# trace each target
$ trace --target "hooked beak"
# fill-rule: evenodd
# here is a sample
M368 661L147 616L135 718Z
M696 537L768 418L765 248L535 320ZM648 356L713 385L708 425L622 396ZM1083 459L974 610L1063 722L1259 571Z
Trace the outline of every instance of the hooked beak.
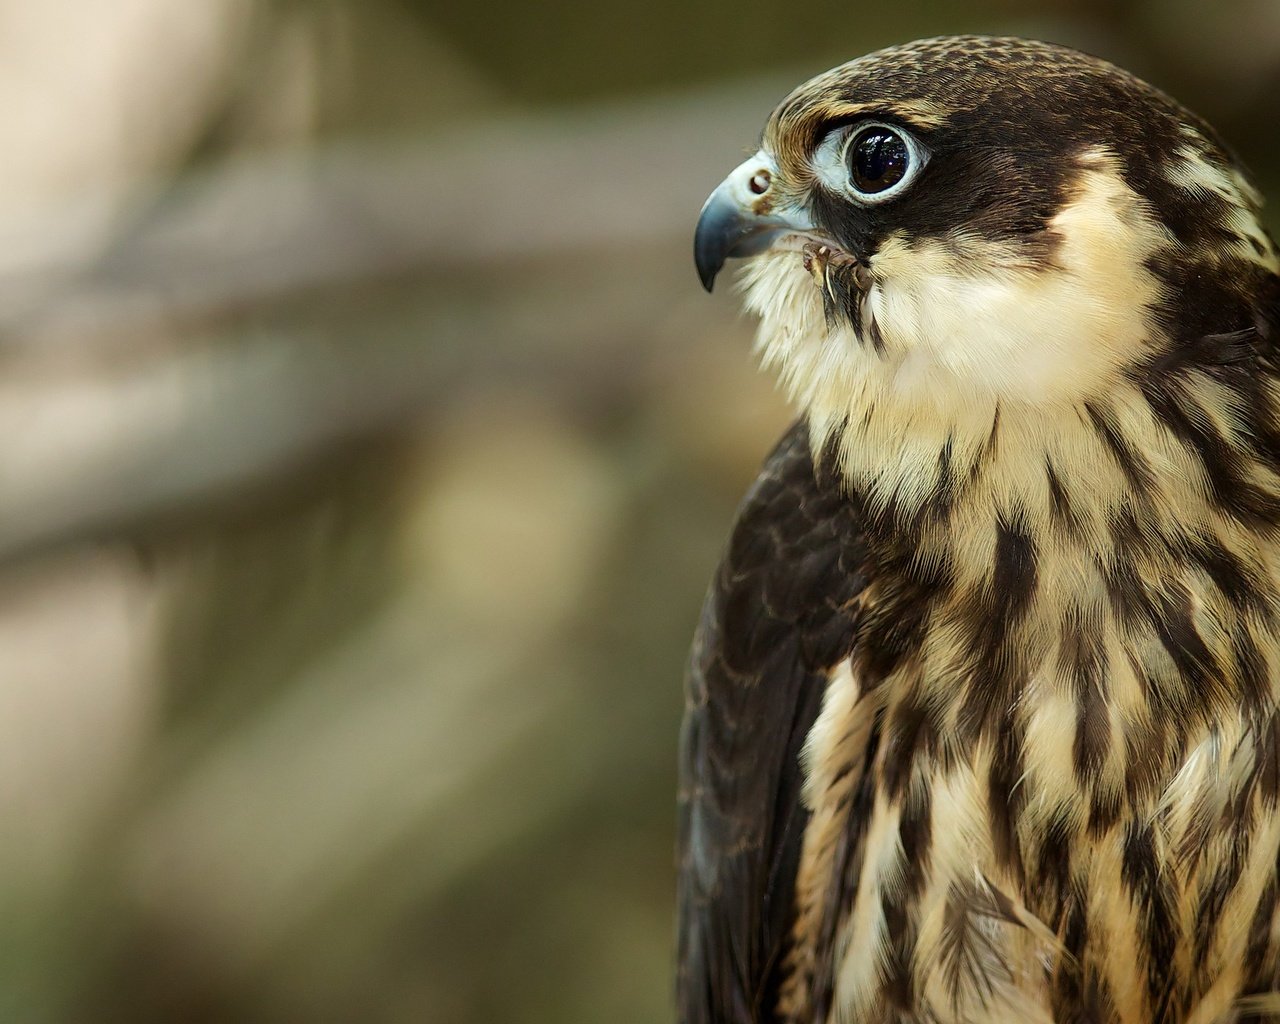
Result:
M704 204L695 230L694 247L695 264L702 284L708 292L712 291L714 281L727 259L754 255L765 251L780 237L789 233L810 231L813 226L802 211L791 208L780 208L776 201L774 185L776 170L771 159L761 151L739 166L713 191Z

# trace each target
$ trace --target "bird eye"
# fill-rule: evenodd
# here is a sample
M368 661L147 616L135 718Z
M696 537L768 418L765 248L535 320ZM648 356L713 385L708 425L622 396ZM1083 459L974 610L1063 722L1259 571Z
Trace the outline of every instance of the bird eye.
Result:
M813 153L811 163L815 176L827 189L844 193L861 204L868 205L887 201L905 190L929 161L931 155L927 147L904 128L880 122L865 121L850 127L843 127L827 133Z
M902 181L910 167L911 153L900 135L886 127L876 126L864 129L855 136L848 149L851 183L860 193L875 194L883 192Z
M864 201L874 202L886 200L906 187L927 160L927 154L908 133L885 124L866 124L853 132L844 151L849 186Z

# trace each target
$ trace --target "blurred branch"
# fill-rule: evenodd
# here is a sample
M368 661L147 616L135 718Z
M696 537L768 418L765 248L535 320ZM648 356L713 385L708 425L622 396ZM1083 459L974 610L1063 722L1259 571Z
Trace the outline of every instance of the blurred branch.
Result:
M135 520L286 474L341 441L386 428L461 384L459 375L512 370L543 376L566 373L565 359L584 378L624 386L635 377L617 373L629 343L668 311L652 308L654 245L671 254L687 235L703 196L740 154L776 90L745 99L740 90L584 111L567 118L519 117L399 149L349 146L311 159L300 156L244 161L192 175L166 190L155 189L143 212L100 254L93 238L104 217L101 201L71 206L22 227L0 227L10 266L0 274L0 315L11 364L0 388L0 562L80 537L109 535ZM438 298L415 333L371 326L366 315L337 336L299 326L297 311L281 319L279 306L315 293L327 303L393 276L417 282L425 273L475 284L483 303ZM195 323L200 333L105 369L101 358L176 323ZM216 322L270 314L283 324L252 332L217 330ZM556 287L512 288L512 281L533 270L556 275ZM484 287L499 272L505 284L500 293ZM33 232L45 245L23 245Z
M139 313L163 312L182 318L238 311L300 292L437 268L484 272L485 266L596 248L614 248L687 234L704 195L750 144L781 89L766 85L558 114L515 116L403 146L349 144L326 152L245 159L191 175L172 184L137 187L131 216L102 252L101 225L108 219L109 197L89 197L16 223L0 224L0 252L10 254L0 267L0 326L11 345L36 336L46 343L51 336L84 344L94 334L127 332Z

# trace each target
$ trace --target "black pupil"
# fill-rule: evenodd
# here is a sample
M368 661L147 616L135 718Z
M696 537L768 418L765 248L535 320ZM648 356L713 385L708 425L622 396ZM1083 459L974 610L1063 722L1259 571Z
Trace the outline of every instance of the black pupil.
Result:
M886 190L900 181L908 170L910 159L908 148L900 136L887 128L872 128L866 130L856 138L851 148L851 169L853 185L860 191L866 193L876 193Z

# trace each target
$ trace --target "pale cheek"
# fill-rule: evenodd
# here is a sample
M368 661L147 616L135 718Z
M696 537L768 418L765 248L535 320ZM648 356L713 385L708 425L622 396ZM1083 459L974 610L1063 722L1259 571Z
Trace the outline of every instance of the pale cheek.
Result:
M872 260L873 273L882 281L881 295L873 305L884 338L905 353L924 353L940 372L967 391L1027 402L1077 402L1111 386L1122 368L1140 359L1152 341L1148 312L1158 301L1158 284L1147 269L1149 256L1170 244L1167 233L1151 220L1105 155L1095 155L1079 176L1076 199L1061 210L1048 225L1059 241L1051 266L1028 263L1016 240L993 241L959 231L944 240L908 240L901 235L889 238Z
M927 369L965 389L1004 398L1039 402L1075 398L1108 380L1126 357L1140 346L1143 324L1110 324L1085 286L1066 275L1055 275L1056 280L1026 276L993 275L983 278L947 274L915 275L888 282L872 296L871 307L889 347L901 353L900 384L907 386L927 376Z

